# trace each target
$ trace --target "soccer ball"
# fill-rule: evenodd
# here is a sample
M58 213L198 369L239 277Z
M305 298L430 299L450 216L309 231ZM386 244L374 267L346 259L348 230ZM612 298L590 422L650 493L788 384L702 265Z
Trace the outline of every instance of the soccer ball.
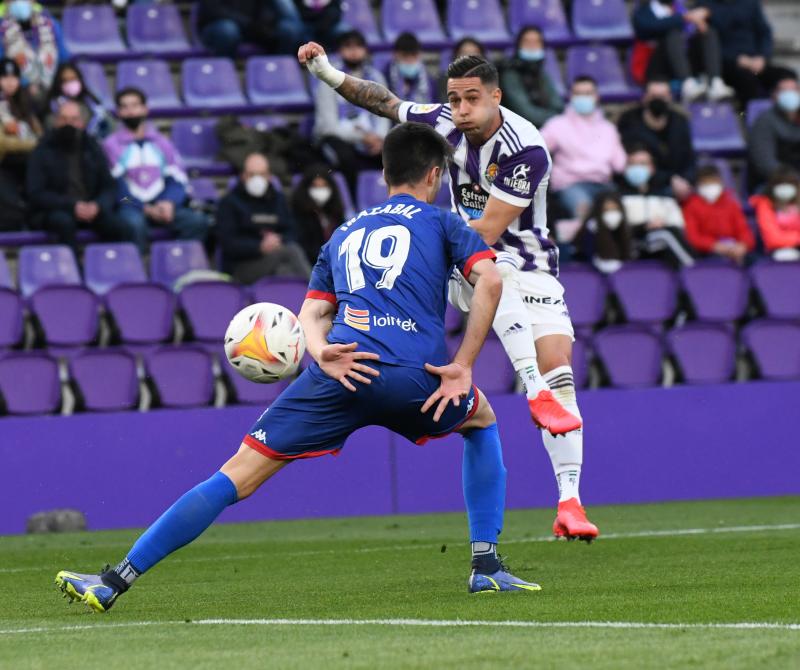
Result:
M273 383L294 375L305 352L305 339L299 320L288 308L277 304L264 302L248 306L235 315L225 333L224 344L226 355L229 362L242 376L249 380L260 383Z

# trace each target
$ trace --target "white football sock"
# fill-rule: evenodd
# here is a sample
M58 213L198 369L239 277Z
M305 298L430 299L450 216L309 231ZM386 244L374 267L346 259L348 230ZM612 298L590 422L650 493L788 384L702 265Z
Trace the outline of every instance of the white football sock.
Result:
M544 445L550 457L559 490L559 503L574 497L580 502L579 486L583 454L583 439L582 428L563 435L555 437L547 431L541 431ZM560 366L543 375L554 396L567 411L580 418L580 413L577 405L572 367L568 366Z

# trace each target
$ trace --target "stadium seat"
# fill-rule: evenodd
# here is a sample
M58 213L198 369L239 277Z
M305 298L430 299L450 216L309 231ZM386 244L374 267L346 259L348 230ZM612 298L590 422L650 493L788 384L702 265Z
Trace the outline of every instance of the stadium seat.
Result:
M559 95L563 98L568 97L568 92L557 56L554 49L548 48L545 52L544 68Z
M0 391L5 412L14 415L47 414L57 412L61 404L61 390L57 360L44 353L34 352L15 353L8 353L0 359Z
M14 285L11 274L10 268L9 268L5 254L0 249L0 288L4 288L13 289Z
M194 110L237 112L247 108L248 104L242 92L234 62L227 58L209 58L188 58L182 62L182 92L185 103Z
M10 288L4 287L0 287L0 349L15 346L21 342L23 334L23 301L17 292Z
M434 0L397 0L381 3L381 21L384 37L392 44L400 33L407 32L413 33L424 47L430 49L441 48L449 45L450 41L444 33Z
M84 253L85 284L98 295L104 294L119 283L142 282L147 280L141 257L135 245L131 243L107 243L103 244L92 244L87 246Z
M64 40L67 48L73 57L82 56L91 56L100 60L113 60L127 53L127 49L121 38L117 20L113 7L109 5L94 5L78 5L64 8L62 19L62 25Z
M219 195L214 179L203 177L189 179L188 191L190 198L197 201L216 203L219 199Z
M745 143L736 113L730 103L697 103L689 106L691 132L694 149L698 152L705 152L717 155L739 154L745 151Z
M750 275L768 317L776 319L795 319L800 320L800 262L771 262L767 261L753 265L750 270Z
M612 46L604 45L593 45L591 46L572 46L567 51L567 83L572 82L577 76L586 75L592 77L597 83L599 95L603 101L624 101L638 99L641 93L638 88L628 84L616 51Z
M77 65L83 77L86 86L99 100L104 107L109 109L113 109L115 105L113 96L103 66L98 62L82 60Z
M447 11L447 28L451 38L456 41L466 37L475 38L491 48L506 48L512 43L512 37L509 32L502 9L498 0L448 0Z
M528 25L538 26L542 29L546 43L552 46L565 46L575 41L566 19L561 0L510 0L508 7L509 23L512 33L516 33L522 27Z
M20 251L19 258L19 289L24 297L30 296L39 288L49 285L81 285L81 279L73 251L70 247L63 245L24 246Z
M497 339L492 338L486 340L475 362L473 369L473 383L482 391L487 394L499 393L509 393L513 392L516 380L516 374L501 342ZM461 342L461 336L451 336L446 338L448 352L451 357L455 354Z
M308 91L302 71L295 56L261 56L248 59L246 66L246 86L247 96L252 104L273 109L288 109L306 111L313 109L313 103Z
M194 240L174 240L157 242L151 245L150 268L150 276L153 282L159 283L168 288L172 288L180 277L193 270L209 270L209 262L201 242Z
M127 60L118 63L117 68L116 91L129 87L138 88L146 94L149 108L155 114L167 114L181 111L183 106L178 96L169 67L166 61L155 59Z
M575 385L577 389L585 388L589 379L590 350L588 345L583 338L577 337L574 342L572 349L571 367L572 367Z
M261 115L243 115L239 116L239 120L243 126L256 129L261 132L267 132L278 127L287 125L289 122L284 116L260 114Z
M674 315L677 305L678 283L674 273L660 264L645 261L626 264L618 271L610 275L609 280L612 288L625 314L626 320L632 323L655 324L666 321Z
M357 186L357 206L359 210L367 209L381 203L387 199L388 195L387 187L381 171L377 170L366 170L358 173Z
M783 321L764 319L751 322L742 331L742 340L746 348L750 351L757 366L761 378L768 380L779 380L800 379L800 325Z
M98 331L100 302L93 292L82 286L63 285L65 286L45 286L36 291L29 299L29 304L43 330L46 343L50 347L67 347L72 348L88 345L96 339Z
M159 406L167 408L185 408L211 405L214 394L214 383L211 355L200 347L161 347L145 355L145 366L156 390Z
M569 264L564 266L559 274L559 280L565 289L565 299L573 325L577 328L591 328L603 320L608 292L608 285L604 277L588 265Z
M222 358L226 377L230 380L234 393L234 399L237 404L247 404L258 405L265 408L270 405L291 382L289 379L270 384L255 383L241 376L227 363L223 353Z
M670 331L667 335L667 348L677 363L685 383L690 384L700 384L723 383L731 380L735 372L736 360L736 343L732 333L727 327L711 324L691 323Z
M176 5L164 3L138 3L129 5L126 18L127 37L131 50L138 53L155 54L161 57L172 55L184 56L193 53L185 33L179 9Z
M634 37L628 9L624 0L573 0L572 7L572 24L575 37L583 40L604 42L613 41L630 41Z
M253 284L249 289L254 302L270 302L282 305L290 309L295 315L299 314L309 286L305 280L288 278L264 278Z
M193 340L206 344L212 344L215 350L219 348L219 343L223 341L224 335L228 325L237 312L246 306L247 302L244 293L238 284L220 281L202 281L189 284L182 289L179 295L179 304L187 319Z
M127 345L150 346L168 341L173 334L175 305L176 299L174 293L160 285L152 283L135 283L131 284L121 284L111 289L104 297L104 302L113 322L120 341Z
M370 50L386 48L388 46L378 29L372 9L369 0L342 0L341 5L343 17L343 21L348 25L358 30L364 35Z
M685 268L681 272L681 282L688 295L698 320L709 322L733 322L743 317L748 304L750 282L746 273L737 266L715 262L701 263Z
M773 101L767 97L766 99L753 99L748 102L746 110L746 124L748 129L752 127L759 116L773 106Z
M181 156L187 169L196 171L205 175L227 175L233 172L232 166L228 163L216 160L216 155L219 150L219 141L216 134L217 120L213 118L196 120L184 119L176 120L172 125L171 138Z
M649 387L658 385L662 374L661 366L663 350L660 338L648 330L635 326L613 326L597 332L593 339L593 349L601 361L608 375L611 386L621 388Z
M136 360L132 354L123 350L103 350L87 350L69 360L69 373L77 388L80 404L86 411L121 411L134 409L138 406L139 394Z

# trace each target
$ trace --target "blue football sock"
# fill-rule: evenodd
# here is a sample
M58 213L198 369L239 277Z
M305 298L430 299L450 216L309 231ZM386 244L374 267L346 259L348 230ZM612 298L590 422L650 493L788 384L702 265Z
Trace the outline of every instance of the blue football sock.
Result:
M237 502L237 491L231 479L220 471L186 493L167 510L142 534L133 546L126 558L115 571L130 583L137 577L149 569L168 555L192 541L208 528L225 508ZM133 569L134 574L125 575L121 569L127 566Z
M471 430L464 435L464 453L462 473L463 489L469 523L471 541L496 544L503 526L506 480L506 469L503 463L501 446L497 424L484 428Z

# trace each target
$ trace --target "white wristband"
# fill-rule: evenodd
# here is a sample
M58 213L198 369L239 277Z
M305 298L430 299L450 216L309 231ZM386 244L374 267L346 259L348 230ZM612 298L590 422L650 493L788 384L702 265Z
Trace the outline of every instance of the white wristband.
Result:
M311 74L334 89L338 88L345 80L345 73L337 69L330 64L326 55L320 55L310 59L307 63L307 68Z

